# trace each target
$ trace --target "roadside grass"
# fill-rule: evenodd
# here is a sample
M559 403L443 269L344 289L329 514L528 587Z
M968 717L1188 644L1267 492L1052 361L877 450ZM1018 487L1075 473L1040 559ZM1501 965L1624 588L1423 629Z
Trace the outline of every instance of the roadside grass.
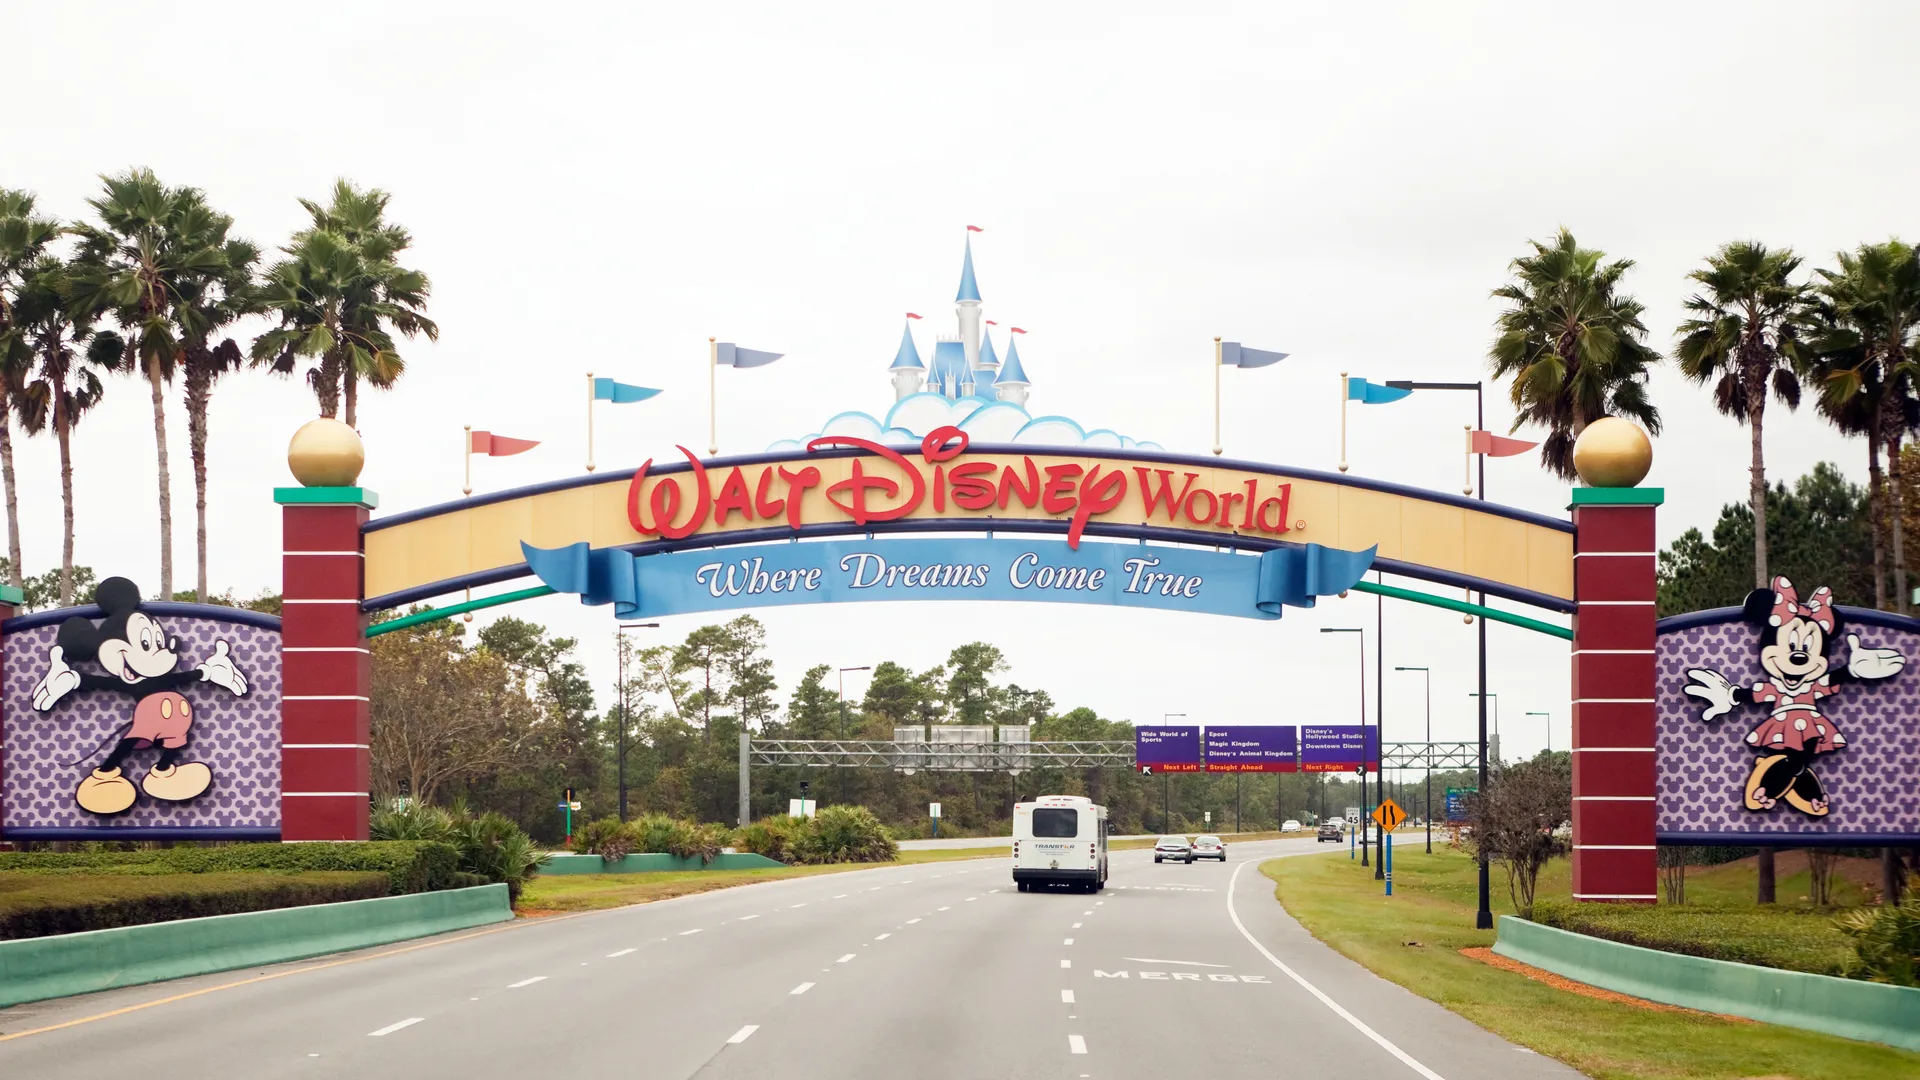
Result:
M1599 1080L1744 1080L1761 1077L1801 1080L1907 1080L1920 1074L1920 1054L1801 1030L1699 1013L1662 1011L1570 993L1461 955L1461 949L1492 946L1495 933L1472 929L1476 887L1476 864L1463 852L1438 849L1430 856L1396 837L1394 897L1384 897L1370 869L1338 856L1270 860L1260 870L1276 882L1275 897L1317 938L1376 973L1438 1003L1506 1039L1559 1060ZM1543 874L1540 896L1566 895L1568 868L1563 860ZM1492 906L1497 915L1512 913L1503 876L1495 867Z
M43 871L0 871L0 939L17 939L173 921L184 919L387 896L389 879L384 873L343 871L233 871L157 874L91 873L73 870Z

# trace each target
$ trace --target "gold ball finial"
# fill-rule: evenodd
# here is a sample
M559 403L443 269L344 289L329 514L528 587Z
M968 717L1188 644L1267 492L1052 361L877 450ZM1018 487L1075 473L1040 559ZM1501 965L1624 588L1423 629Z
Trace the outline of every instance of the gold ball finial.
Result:
M290 441L287 460L290 470L299 483L308 487L351 487L357 481L365 461L364 447L358 434L347 424L331 418L318 418L307 423L297 430Z
M1654 458L1649 438L1641 428L1630 421L1613 417L1604 417L1589 424L1575 443L1572 456L1575 469L1582 480L1591 487L1624 488L1636 486L1647 476Z

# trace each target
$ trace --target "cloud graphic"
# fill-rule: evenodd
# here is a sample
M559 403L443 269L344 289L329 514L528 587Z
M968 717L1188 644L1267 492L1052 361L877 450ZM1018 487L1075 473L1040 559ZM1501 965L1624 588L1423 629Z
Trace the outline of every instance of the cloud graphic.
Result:
M824 435L850 436L893 445L917 445L924 434L940 427L955 426L967 432L972 442L1046 446L1162 450L1157 442L1136 440L1105 428L1087 429L1071 418L1055 415L1035 417L1022 406L1009 402L967 398L951 400L935 393L920 392L901 399L881 419L862 411L841 412L828 420L817 432L800 439L779 440L768 445L767 452L801 451L809 441Z

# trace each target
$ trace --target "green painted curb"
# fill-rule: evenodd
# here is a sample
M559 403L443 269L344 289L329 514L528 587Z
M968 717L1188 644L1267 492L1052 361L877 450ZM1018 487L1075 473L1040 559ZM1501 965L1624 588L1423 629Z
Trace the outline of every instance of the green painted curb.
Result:
M541 876L592 874L621 874L715 870L741 870L782 867L787 864L753 853L720 854L707 864L696 858L680 858L669 853L628 854L616 862L609 862L598 855L555 854L540 869Z
M228 970L279 963L511 920L513 915L504 883L469 888L173 921L46 937L0 941L0 1007Z
M1712 1013L1726 1014L1920 1051L1920 989L1839 978L1676 954L1608 941L1503 915L1499 921L1496 954L1588 984L1650 1000Z

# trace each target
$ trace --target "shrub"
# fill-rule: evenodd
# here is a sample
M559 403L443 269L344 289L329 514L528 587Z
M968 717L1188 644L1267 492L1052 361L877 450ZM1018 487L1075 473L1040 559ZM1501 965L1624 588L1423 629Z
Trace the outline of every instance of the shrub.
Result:
M893 861L897 856L897 847L880 821L866 807L842 805L822 808L806 824L795 840L796 861L809 864Z
M637 829L613 816L608 816L584 825L576 833L571 850L577 854L599 854L608 862L617 862L636 847L639 841Z
M79 869L111 874L200 873L247 870L380 872L387 875L392 896L446 888L461 859L459 853L451 844L416 841L371 841L317 844L250 843L215 847L55 853L0 853L0 871Z
M1920 898L1911 884L1899 904L1883 904L1875 908L1852 911L1835 920L1837 928L1851 940L1856 955L1846 968L1848 977L1903 986L1920 986Z
M782 862L790 863L795 861L795 847L797 836L805 827L804 819L783 815L776 815L761 819L739 829L735 837L735 847Z
M455 831L459 858L459 869L466 873L483 875L491 882L503 882L508 886L511 900L516 903L525 885L537 875L539 866L547 862L549 858L515 822L501 814L490 812L460 823Z
M0 939L26 938L228 914L382 897L389 893L390 878L382 872L276 872L242 871L124 875L115 873L27 872L0 883Z
M447 887L454 889L484 886L494 883L486 875L464 871L457 871L451 875L451 879Z
M457 822L455 815L443 808L415 803L403 810L387 809L375 811L371 818L370 835L373 840L452 842Z
M665 853L679 855L690 847L690 833L694 827L689 823L664 814L654 813L645 815L631 823L635 836L635 850L642 853Z
M1540 900L1534 908L1533 921L1581 934L1673 953L1827 975L1844 975L1848 960L1847 940L1829 918L1814 913L1745 904L1736 906L1686 905L1630 905Z

